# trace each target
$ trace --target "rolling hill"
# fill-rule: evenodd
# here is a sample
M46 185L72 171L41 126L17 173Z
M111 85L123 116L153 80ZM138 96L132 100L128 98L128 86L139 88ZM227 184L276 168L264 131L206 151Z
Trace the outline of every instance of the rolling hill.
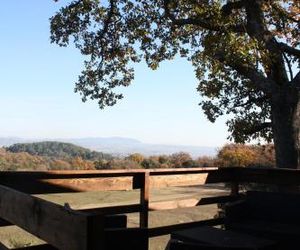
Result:
M6 148L6 150L13 153L17 153L24 152L34 155L50 157L64 159L69 158L80 157L84 160L92 160L92 161L104 159L108 160L113 159L111 155L99 152L94 151L69 143L60 142L54 141L43 141L45 142L25 143L20 143L14 144Z

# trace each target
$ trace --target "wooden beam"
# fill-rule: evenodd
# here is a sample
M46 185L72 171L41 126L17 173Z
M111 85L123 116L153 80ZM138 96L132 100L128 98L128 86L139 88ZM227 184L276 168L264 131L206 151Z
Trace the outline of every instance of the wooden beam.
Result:
M63 207L38 198L17 191L0 185L0 217L22 228L28 232L38 237L52 245L62 250L67 250L71 249L76 250L87 250L87 218L77 212L67 210Z

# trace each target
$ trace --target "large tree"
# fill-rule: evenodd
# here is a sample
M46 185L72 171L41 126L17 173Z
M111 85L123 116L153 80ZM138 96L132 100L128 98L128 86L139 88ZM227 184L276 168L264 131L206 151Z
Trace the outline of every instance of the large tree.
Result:
M275 146L277 166L284 168L300 168L300 101L300 74L299 70L300 52L300 4L299 0L109 0L105 1L95 0L77 0L60 9L51 19L51 41L65 47L71 42L86 56L85 67L76 84L75 90L81 94L84 102L88 98L97 99L101 108L115 104L122 96L119 92L119 86L128 86L134 78L133 64L145 60L150 68L156 69L161 61L170 60L179 55L192 62L199 82L198 90L202 97L201 106L209 120L213 122L221 115L229 114L227 123L232 139L239 143L259 138L274 141Z

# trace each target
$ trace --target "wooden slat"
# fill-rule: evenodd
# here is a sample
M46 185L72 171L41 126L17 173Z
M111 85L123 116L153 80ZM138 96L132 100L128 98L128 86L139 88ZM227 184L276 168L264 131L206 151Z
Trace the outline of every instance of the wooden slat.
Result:
M85 216L80 216L71 211L68 211L63 207L38 198L34 197L0 185L0 217L4 218L10 222L22 228L32 234L38 237L52 245L60 249L86 250L86 237L87 221Z
M211 226L220 225L224 224L224 219L220 218L215 218L217 219L211 219L193 222L183 223L174 225L158 227L154 228L150 228L148 229L148 233L149 237L155 237L172 233L172 232L185 229L200 226Z

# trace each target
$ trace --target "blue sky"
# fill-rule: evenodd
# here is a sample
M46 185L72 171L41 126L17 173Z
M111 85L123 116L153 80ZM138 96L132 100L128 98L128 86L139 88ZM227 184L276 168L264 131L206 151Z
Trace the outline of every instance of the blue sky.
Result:
M179 59L161 64L160 68L155 71L150 70L142 63L135 66L136 73L135 80L132 85L123 91L125 98L115 106L100 110L95 102L82 103L79 94L73 92L74 84L82 68L83 59L78 51L73 48L60 48L54 44L50 44L49 19L66 1L55 2L51 0L11 0L3 1L0 10L0 29L1 33L0 48L0 78L0 137L15 136L29 138L109 137L113 136L132 137L148 143L173 144L211 146L221 146L226 142L227 132L224 118L213 124L207 121L199 105L201 98L196 90L197 83L191 65L183 59Z

